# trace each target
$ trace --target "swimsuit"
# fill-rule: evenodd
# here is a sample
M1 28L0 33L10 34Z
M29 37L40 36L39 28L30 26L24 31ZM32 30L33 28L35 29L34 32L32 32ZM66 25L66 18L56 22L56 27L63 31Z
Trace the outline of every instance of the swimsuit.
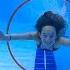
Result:
M35 65L34 70L57 70L56 65L56 63L54 57L53 51L47 50L48 49L44 50L46 49L41 49L39 46L36 51L36 52Z

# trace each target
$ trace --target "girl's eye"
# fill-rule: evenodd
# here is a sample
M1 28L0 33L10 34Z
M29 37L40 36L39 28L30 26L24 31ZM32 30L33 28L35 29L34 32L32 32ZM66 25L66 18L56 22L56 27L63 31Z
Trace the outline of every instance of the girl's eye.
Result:
M43 35L44 38L47 38L47 35Z

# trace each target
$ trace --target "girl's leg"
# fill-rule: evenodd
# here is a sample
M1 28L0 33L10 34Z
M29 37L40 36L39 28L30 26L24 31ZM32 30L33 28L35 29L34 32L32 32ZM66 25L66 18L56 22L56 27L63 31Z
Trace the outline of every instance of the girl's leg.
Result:
M55 59L54 56L53 51L49 51L47 50L45 51L46 57L46 70L57 70L56 65Z
M36 53L35 66L34 70L45 70L44 63L44 50L40 49L41 48L37 48Z

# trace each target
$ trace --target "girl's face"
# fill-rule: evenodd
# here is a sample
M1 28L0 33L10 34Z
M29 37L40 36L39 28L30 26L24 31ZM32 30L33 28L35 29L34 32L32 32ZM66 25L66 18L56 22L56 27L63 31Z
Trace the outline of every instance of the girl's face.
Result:
M44 26L42 30L40 35L41 41L44 46L46 46L46 48L51 48L52 50L52 46L55 42L56 36L56 31L54 27L52 26Z

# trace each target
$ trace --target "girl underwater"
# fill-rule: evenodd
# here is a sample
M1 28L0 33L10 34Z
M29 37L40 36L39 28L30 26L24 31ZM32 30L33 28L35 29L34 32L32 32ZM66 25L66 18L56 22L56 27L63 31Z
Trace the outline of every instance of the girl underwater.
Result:
M35 32L20 34L2 34L4 33L0 32L0 40L8 40L6 41L15 40L35 40L37 43L36 57L35 62L35 66L34 70L57 70L57 67L54 56L53 51L55 51L61 46L58 46L62 44L63 45L70 45L70 39L69 39L64 36L66 29L66 24L64 23L66 23L62 16L59 15L52 12L52 11L48 11L46 12L42 15L41 15L37 21L36 25L35 26L35 27L37 31ZM44 64L44 56L46 57L45 61L46 60Z

